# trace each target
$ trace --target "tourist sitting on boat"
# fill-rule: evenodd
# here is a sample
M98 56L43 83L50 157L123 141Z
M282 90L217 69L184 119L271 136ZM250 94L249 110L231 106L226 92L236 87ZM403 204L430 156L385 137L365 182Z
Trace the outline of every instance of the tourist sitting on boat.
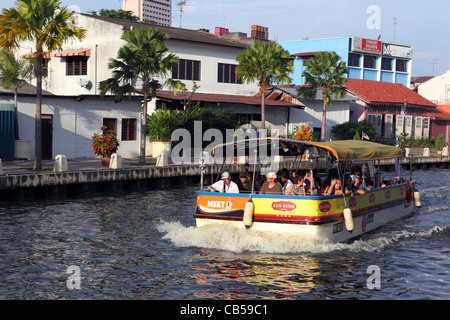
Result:
M260 192L260 194L282 194L282 190L281 186L275 179L277 178L277 174L274 172L269 172L266 176L266 181L262 186Z
M331 180L330 185L325 188L324 193L326 195L333 195L342 194L340 179L339 181L338 177L332 177Z
M283 194L288 195L299 195L303 196L306 195L305 189L303 176L299 174L295 176L293 180L294 181L292 185L288 188L285 190Z
M293 185L292 181L289 179L289 175L288 171L283 171L281 174L282 189L283 195L285 190Z
M239 193L239 189L237 184L232 181L229 172L223 172L221 176L221 180L220 180L213 184L207 187L208 191L214 192L235 193Z
M304 177L305 191L307 195L317 195L319 191L319 185L316 179L315 180L313 176L313 185L312 187L313 189L311 193L311 186L310 171L306 171Z
M249 174L246 172L240 172L239 177L238 185L240 192L243 192L248 193L252 192L252 183Z
M359 177L357 180L355 175L355 180L353 179L351 175L349 176L348 176L344 186L345 192L345 193L356 194L365 194L365 191L361 188L359 186Z

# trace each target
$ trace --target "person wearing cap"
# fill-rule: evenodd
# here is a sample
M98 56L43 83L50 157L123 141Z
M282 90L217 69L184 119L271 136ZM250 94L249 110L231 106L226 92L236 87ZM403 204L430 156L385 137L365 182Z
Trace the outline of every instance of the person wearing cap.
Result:
M239 188L237 184L232 181L231 182L231 177L229 173L227 172L223 172L221 176L221 180L220 180L213 184L207 187L208 191L214 192L233 193L239 193Z
M266 181L262 186L260 192L260 194L282 194L282 190L281 186L275 179L277 178L277 174L274 172L269 172L266 176Z

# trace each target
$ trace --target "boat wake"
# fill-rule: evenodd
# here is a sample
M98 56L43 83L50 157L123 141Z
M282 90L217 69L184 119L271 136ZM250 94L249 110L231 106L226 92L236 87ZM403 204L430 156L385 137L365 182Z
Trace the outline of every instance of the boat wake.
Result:
M184 226L179 222L168 222L162 221L158 226L158 230L164 234L163 239L169 240L174 246L181 247L195 247L207 249L223 250L236 253L251 252L278 254L317 253L326 253L344 250L352 252L373 252L380 251L387 247L406 239L415 237L426 238L440 233L450 232L450 226L442 227L434 227L428 230L419 232L399 231L393 231L386 233L373 233L367 238L361 238L350 243L333 243L327 240L312 240L299 235L285 233L265 232L261 232L241 229L227 225L210 225L199 227L201 228Z

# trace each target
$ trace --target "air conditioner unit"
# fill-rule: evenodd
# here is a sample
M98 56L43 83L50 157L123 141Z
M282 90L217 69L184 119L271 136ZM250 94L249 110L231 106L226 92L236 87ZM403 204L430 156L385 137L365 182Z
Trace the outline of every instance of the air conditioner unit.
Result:
M87 79L82 78L80 79L79 80L80 86L85 88L89 89L93 86L92 85L91 81Z

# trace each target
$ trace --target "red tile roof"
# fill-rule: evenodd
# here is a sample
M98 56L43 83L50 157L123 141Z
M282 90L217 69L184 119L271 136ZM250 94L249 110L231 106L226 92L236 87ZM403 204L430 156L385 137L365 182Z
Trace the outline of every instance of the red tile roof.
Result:
M245 105L261 106L261 97L253 96L233 95L219 94L199 93L195 93L192 97L192 101L200 101L214 103L247 104ZM291 107L302 108L304 107L301 105L283 101L281 100L269 100L265 99L265 106ZM189 98L184 98L181 94L173 95L172 91L158 91L157 96L158 98L181 101Z
M350 92L369 104L379 104L402 105L405 100L408 102L408 106L431 107L435 107L436 105L412 90L401 84L390 83L386 82L355 79L349 79L345 85Z
M427 113L427 116L439 120L450 119L450 105L438 105L436 111Z

